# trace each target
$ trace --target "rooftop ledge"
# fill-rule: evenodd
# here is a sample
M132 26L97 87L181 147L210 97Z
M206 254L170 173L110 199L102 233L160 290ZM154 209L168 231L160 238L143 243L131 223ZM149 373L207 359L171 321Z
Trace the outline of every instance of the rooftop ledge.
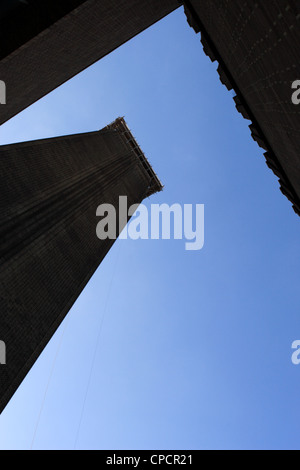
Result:
M108 129L114 129L120 132L124 137L126 143L132 147L132 150L143 167L149 176L151 180L146 197L148 197L154 194L163 190L163 186L153 169L132 133L129 128L124 118L125 117L120 117L106 127Z

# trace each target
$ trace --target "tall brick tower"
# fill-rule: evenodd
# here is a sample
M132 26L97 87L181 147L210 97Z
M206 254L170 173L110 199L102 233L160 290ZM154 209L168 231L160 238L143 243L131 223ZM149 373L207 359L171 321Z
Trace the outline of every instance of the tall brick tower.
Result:
M119 196L127 196L129 205L141 203L143 199L163 188L123 119L119 118L111 125L98 132L55 138L0 147L0 185L1 189L0 210L0 326L1 340L6 344L6 365L0 366L0 410L1 412L54 333L85 286L113 244L113 240L99 240L96 235L97 220L96 215L97 207L102 203L113 204L118 212Z

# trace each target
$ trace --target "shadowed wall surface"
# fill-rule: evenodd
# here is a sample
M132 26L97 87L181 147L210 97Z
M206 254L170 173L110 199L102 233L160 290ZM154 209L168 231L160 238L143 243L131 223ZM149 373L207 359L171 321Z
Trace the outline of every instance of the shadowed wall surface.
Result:
M97 218L96 211L99 204L113 204L118 212L119 196L128 196L128 205L139 203L146 197L163 188L126 125L124 119L119 119L110 126L98 132L57 138L0 147L0 182L1 186L0 217L1 224L0 245L0 305L1 317L0 324L1 338L7 347L7 365L0 368L0 411L5 406L113 244L114 240L99 240L96 235Z
M184 4L189 22L196 32L201 31L204 50L213 61L218 60L221 80L229 90L234 89L237 95L235 101L238 109L246 119L252 120L251 130L253 137L266 152L265 155L268 165L279 179L282 192L293 204L294 210L300 216L300 105L296 106L292 101L292 84L300 78L300 4L296 0L258 1L186 0Z
M84 0L42 0L28 0L27 4L17 2L14 8L3 10L2 17L0 12L0 78L7 84L7 105L0 108L0 125L77 74L168 14L179 6L178 0Z

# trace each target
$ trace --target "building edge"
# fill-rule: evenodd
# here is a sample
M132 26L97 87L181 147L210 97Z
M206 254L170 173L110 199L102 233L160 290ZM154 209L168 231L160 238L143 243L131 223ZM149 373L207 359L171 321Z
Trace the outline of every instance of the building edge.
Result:
M236 108L245 119L252 121L249 127L253 139L260 147L266 151L264 154L267 166L270 168L278 179L281 193L291 202L296 215L300 216L300 200L278 158L261 127L244 97L237 84L225 63L222 57L193 6L190 0L184 0L183 4L188 23L194 30L196 34L200 33L202 46L205 53L213 62L217 61L219 65L217 70L219 74L221 83L226 86L229 91L233 90L236 95L234 98Z

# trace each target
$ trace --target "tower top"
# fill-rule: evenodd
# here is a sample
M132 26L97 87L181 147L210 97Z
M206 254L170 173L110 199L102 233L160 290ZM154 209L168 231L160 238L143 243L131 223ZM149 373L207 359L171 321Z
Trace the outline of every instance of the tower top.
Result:
M151 182L147 196L148 197L154 194L163 190L163 186L161 182L156 174L153 169L141 148L128 126L124 118L125 117L119 117L105 128L110 130L113 129L119 132L122 136L127 145L131 146L133 151L143 168L147 172L151 179Z

